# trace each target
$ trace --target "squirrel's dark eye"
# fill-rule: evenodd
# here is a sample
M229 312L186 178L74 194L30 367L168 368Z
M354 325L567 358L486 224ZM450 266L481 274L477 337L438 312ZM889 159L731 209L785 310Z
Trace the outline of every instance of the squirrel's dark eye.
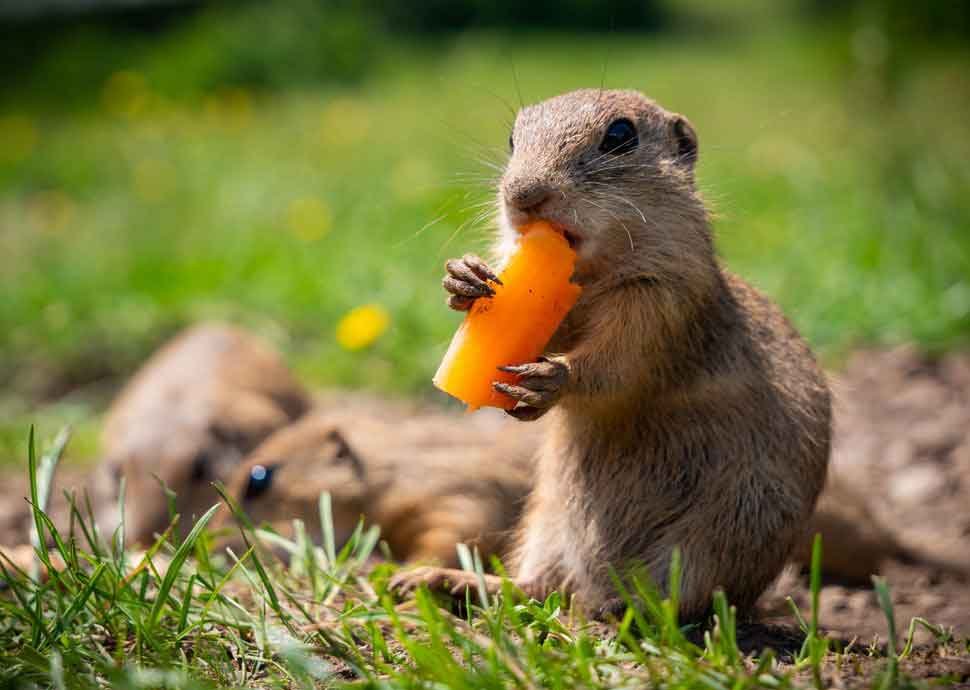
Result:
M626 119L618 119L611 123L608 128L600 147L601 152L613 155L619 155L631 152L638 146L638 137L636 129L632 122Z
M254 465L251 469L244 497L247 500L256 498L267 491L271 486L273 474L276 469L272 466Z
M514 132L510 132L508 141L509 149L510 152L514 152Z

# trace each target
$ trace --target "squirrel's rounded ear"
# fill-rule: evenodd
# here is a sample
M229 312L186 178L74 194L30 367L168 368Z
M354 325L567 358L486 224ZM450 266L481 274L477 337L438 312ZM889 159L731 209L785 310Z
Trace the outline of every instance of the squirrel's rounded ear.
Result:
M674 147L678 161L692 168L696 163L698 156L698 141L696 132L690 122L683 115L673 115L670 126Z
M349 463L356 476L361 480L365 479L366 469L363 462L339 429L333 428L326 435L327 440L336 444L336 458Z

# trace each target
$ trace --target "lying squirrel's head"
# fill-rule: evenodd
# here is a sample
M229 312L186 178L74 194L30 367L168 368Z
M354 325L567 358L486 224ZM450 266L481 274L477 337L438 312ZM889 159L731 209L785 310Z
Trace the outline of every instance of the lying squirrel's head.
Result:
M514 228L542 218L559 227L579 254L578 278L634 277L653 279L674 276L685 267L677 265L691 254L712 255L706 212L694 184L694 169L698 154L697 137L691 124L681 115L669 112L639 93L629 91L583 90L568 93L524 108L517 115L509 142L511 155L499 186L499 216L505 239L514 239Z
M313 536L319 543L320 495L324 490L330 493L335 542L339 546L348 539L365 511L369 487L363 462L336 427L313 417L309 417L274 434L258 447L234 471L227 484L231 496L256 525L267 524L283 536L292 536L292 519L301 518ZM226 526L229 514L225 510L216 521L215 527Z

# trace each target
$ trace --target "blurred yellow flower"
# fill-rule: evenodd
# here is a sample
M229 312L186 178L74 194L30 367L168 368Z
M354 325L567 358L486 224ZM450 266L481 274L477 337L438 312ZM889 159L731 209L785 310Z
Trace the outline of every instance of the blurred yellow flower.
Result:
M330 209L322 200L312 197L304 197L292 200L287 208L286 223L289 231L298 238L306 242L318 240L328 233L332 224L332 215Z
M336 326L336 338L342 348L352 351L360 350L370 345L380 337L388 328L390 321L390 316L384 308L376 304L366 304L353 309L343 316Z
M156 159L143 159L136 164L133 173L133 184L136 195L144 201L153 203L162 201L170 194L175 185L176 172L173 166L167 161Z
M104 108L112 114L134 119L143 114L148 108L152 96L144 76L136 72L128 70L124 70L112 74L105 83L102 92L102 101Z
M30 155L35 147L38 139L38 133L33 121L23 115L10 115L0 118L0 158L13 162L19 161Z

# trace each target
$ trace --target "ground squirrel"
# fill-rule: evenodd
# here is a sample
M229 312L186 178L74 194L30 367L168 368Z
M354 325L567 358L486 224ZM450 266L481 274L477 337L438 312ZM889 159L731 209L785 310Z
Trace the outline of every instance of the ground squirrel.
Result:
M325 491L330 493L335 540L339 548L349 537L362 517L379 527L393 557L407 562L457 566L456 544L463 543L479 550L483 558L504 555L531 484L531 461L536 445L535 434L493 423L461 423L455 414L416 412L397 417L384 403L365 410L318 410L272 435L250 454L229 480L230 493L255 523L267 523L277 532L290 537L293 518L302 518L311 536L320 542L319 496ZM228 512L219 517L217 527L225 523Z
M102 435L102 461L98 472L102 495L116 495L123 476L126 484L126 538L133 543L145 543L169 524L167 500L159 479L176 493L176 510L180 514L183 533L191 527L192 519L219 500L210 482L226 478L234 465L269 434L301 415L309 406L308 398L276 353L262 341L239 328L207 322L184 331L157 351L126 385L109 409ZM114 501L108 501L98 520L103 533L111 534L119 521Z
M803 531L825 479L830 443L830 398L826 382L805 342L771 301L718 264L708 216L693 179L698 140L689 121L633 91L581 90L521 109L510 137L511 154L498 190L499 221L498 266L508 255L518 227L541 218L559 227L578 253L575 278L584 291L540 360L508 368L521 376L517 385L495 384L520 403L510 414L527 421L549 414L535 479L509 568L524 593L539 597L554 588L570 592L589 614L603 616L622 611L610 570L625 576L642 567L663 588L674 550L679 548L683 565L679 610L685 621L702 617L710 608L713 591L722 587L731 602L746 611L780 571ZM463 310L492 292L493 271L476 256L448 262L444 282L452 308ZM441 568L421 568L401 573L391 584L403 593L421 584L457 591L475 584L469 574Z

